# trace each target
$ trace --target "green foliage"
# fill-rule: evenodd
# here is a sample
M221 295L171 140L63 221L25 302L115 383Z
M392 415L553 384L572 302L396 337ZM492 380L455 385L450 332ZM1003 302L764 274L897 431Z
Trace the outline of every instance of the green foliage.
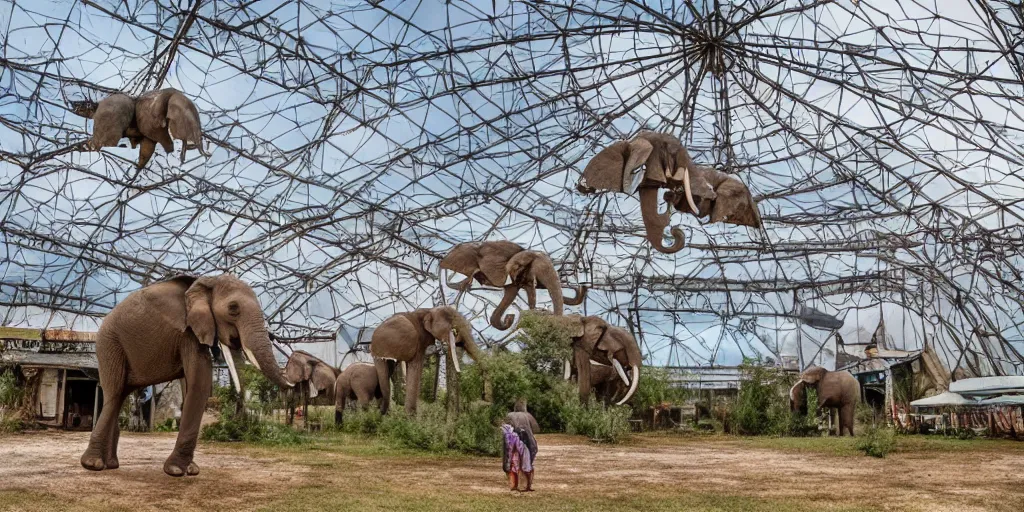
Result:
M167 418L163 423L156 426L155 430L158 432L174 432L178 431L178 426L173 418Z
M377 433L383 418L377 407L371 407L364 411L359 409L353 410L346 410L343 419L343 424L339 430L347 433L356 434L372 435Z
M19 407L24 395L24 389L16 384L16 376L13 370L9 369L5 369L0 375L0 410L6 409L13 410Z
M447 422L442 402L419 404L417 418L409 418L402 409L393 409L383 417L375 407L367 410L345 410L344 423L340 430L346 433L374 436L383 440L405 447L433 452L453 451L485 455L498 455L501 449L499 433L491 418L490 407L479 407L464 411L454 423Z
M245 364L237 367L242 381L249 396L245 404L247 408L260 411L265 414L269 413L276 406L283 403L279 387L268 379L258 368L252 365ZM233 405L237 394L232 386L227 386L231 391L229 403Z
M856 449L862 451L867 455L879 458L883 458L889 453L895 449L897 442L896 433L892 428L871 424L865 430L862 436L859 437L855 445Z
M290 427L276 423L262 421L254 416L244 414L240 415L223 416L215 423L207 425L202 429L200 436L202 440L224 442L241 441L272 445L297 445L307 443L308 439Z
M603 407L603 404L597 403L592 396L589 406L584 406L576 396L574 400L567 400L562 411L565 416L566 432L571 435L583 435L596 442L616 443L628 436L630 432L629 419L632 411L627 407L615 406Z
M781 369L763 366L747 361L740 367L747 376L740 387L732 413L733 426L738 434L745 435L781 435L802 430L800 421L792 417L788 397L782 388L788 388L786 376ZM809 405L809 410L813 410Z
M666 403L677 405L683 404L690 396L689 390L673 387L669 378L669 372L663 368L653 367L643 367L640 372L640 381L631 401L634 408L639 411L645 411L651 407Z
M220 406L220 419L215 423L207 425L201 430L200 436L203 440L224 442L241 441L264 444L277 445L296 445L308 442L307 438L288 426L276 423L263 421L257 416L245 413L237 414L235 406L238 395L233 386L214 386L213 395Z
M493 456L501 453L501 438L492 420L490 410L481 407L465 411L461 414L449 436L449 446L459 452Z
M972 429L964 427L959 427L957 428L949 428L942 431L943 436L950 439L967 440L971 440L977 438L977 433Z
M572 357L571 340L571 332L568 326L559 321L555 316L534 311L527 311L522 314L519 325L522 334L517 339L523 348L524 362L529 369L535 372L552 375L562 375L564 361Z

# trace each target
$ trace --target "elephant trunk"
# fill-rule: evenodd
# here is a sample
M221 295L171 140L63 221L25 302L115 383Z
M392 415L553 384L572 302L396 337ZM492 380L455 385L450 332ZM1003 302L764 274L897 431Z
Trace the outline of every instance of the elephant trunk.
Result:
M666 247L663 243L664 231L671 221L671 208L663 214L658 212L659 208L658 201L658 187L640 187L639 192L640 205L647 238L654 248L660 252L670 254L680 251L685 243L684 233L677 227L672 228L671 233L674 240L671 246Z
M807 411L807 403L805 390L806 384L801 379L789 391L790 399L791 411L800 413L802 415L806 415Z
M284 389L291 388L295 385L287 379L277 364L267 329L261 316L250 318L246 323L240 325L239 332L243 349L247 356L271 382Z
M502 330L507 330L511 328L514 320L514 315L505 315L505 313L514 301L518 293L518 287L515 285L509 285L504 287L504 296L496 309L492 314L490 318L490 324L497 329Z
M564 314L563 305L563 296L559 277L552 264L548 263L538 267L534 275L538 283L548 290L550 296L553 304L554 314L560 316Z
M584 286L579 286L575 291L575 297L571 298L563 297L563 301L565 305L576 306L582 304L586 297L587 292L588 288Z

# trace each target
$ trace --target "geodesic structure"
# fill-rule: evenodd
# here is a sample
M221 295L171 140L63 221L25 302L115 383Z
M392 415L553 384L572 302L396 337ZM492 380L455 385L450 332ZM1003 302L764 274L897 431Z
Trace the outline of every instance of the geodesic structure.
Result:
M81 2L2 0L0 76L0 229L5 247L0 264L0 296L6 324L84 325L94 322L128 292L171 273L232 271L255 286L278 336L330 335L344 326L373 326L394 312L451 301L454 291L439 288L438 261L454 243L506 238L551 254L568 285L590 284L588 299L577 311L603 316L637 335L651 364L676 366L735 364L745 357L785 357L798 330L803 359L828 363L843 342L865 344L883 319L890 348L934 347L949 366L979 375L1022 373L1021 283L1024 114L1024 30L1020 5L1011 1L911 2L854 1L616 2L307 2L247 3L193 0L92 0ZM670 256L653 251L644 239L636 197L623 194L580 195L574 187L582 169L599 149L644 128L676 134L696 161L739 176L755 194L765 228L756 230L673 216L686 235L686 248ZM181 90L199 106L210 158L192 152L184 165L160 151L145 169L135 170L131 148L84 152L90 121L71 113L71 102L171 86ZM484 320L500 295L477 289L460 304L487 343L508 341ZM837 331L812 330L792 318L802 305L840 317L845 326Z

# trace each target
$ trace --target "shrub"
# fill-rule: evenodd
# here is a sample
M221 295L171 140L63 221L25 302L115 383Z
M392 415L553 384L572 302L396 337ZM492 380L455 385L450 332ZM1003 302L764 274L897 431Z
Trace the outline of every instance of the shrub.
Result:
M21 403L24 396L24 389L16 383L16 376L13 371L8 369L0 373L0 432L7 433L19 432L25 428L26 424L22 421L22 417L20 409Z
M858 438L855 447L867 455L880 458L884 458L889 453L895 449L897 443L895 431L891 428L872 424L866 428L864 434Z
M663 368L651 367L643 367L640 372L640 381L631 401L634 408L639 411L646 411L651 407L667 403L676 405L684 403L689 397L689 390L673 387L669 378L669 372Z
M535 311L525 311L522 315L518 326L521 332L517 340L523 348L522 352L526 366L532 371L550 375L561 376L564 368L564 361L572 357L571 338L571 332L567 326L558 320L556 316Z
M746 377L741 386L732 413L733 426L738 433L744 435L781 435L789 432L800 423L793 419L790 410L788 397L782 390L786 383L786 377L781 370L763 366L748 361L741 365ZM814 410L809 403L809 410Z
M178 431L178 426L173 418L167 418L163 423L156 426L155 431L160 432L174 432Z
M200 435L203 440L225 442L242 441L254 443L277 445L296 445L308 442L307 438L291 428L287 426L276 423L262 421L255 417L247 414L237 415L222 415L218 422L204 426Z
M951 428L945 429L942 433L944 437L952 439L967 440L973 439L977 437L977 433L973 429L962 427L955 428Z
M346 410L343 417L344 423L339 429L344 432L353 434L376 435L383 418L377 407L371 407L364 411L359 409L353 410Z
M596 442L615 443L628 436L630 432L629 419L632 412L630 408L621 406L610 406L606 408L591 398L589 405L585 407L576 397L575 402L569 400L565 405L563 412L566 416L566 433L573 435L583 435Z

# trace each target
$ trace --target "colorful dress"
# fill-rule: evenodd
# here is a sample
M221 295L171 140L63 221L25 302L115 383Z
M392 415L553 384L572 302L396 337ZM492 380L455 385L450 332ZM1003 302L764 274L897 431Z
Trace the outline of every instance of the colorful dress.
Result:
M503 445L503 468L506 473L531 472L533 470L531 457L526 445L520 437L521 433L508 424L504 424L501 426L504 440Z

